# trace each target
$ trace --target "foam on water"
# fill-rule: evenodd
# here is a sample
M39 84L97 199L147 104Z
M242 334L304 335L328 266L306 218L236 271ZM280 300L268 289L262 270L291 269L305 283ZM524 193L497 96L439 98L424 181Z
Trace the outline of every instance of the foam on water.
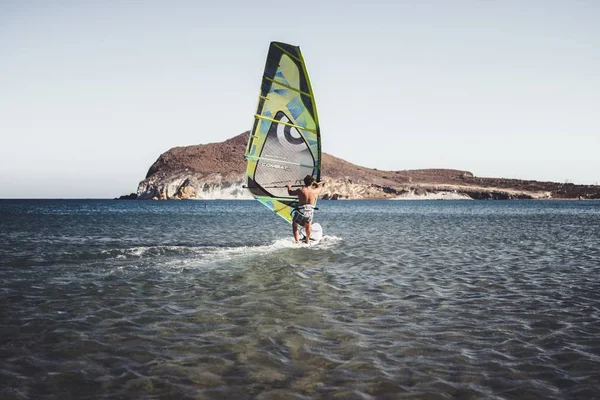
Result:
M284 251L296 250L307 251L321 251L330 249L341 243L344 239L333 235L329 236L325 235L317 244L295 243L292 237L279 238L268 244L260 245L218 246L210 245L198 246L168 245L142 246L120 249L105 250L100 253L115 260L142 259L154 260L158 257L162 258L161 266L176 268L194 266L198 267L208 264L225 262L269 255Z

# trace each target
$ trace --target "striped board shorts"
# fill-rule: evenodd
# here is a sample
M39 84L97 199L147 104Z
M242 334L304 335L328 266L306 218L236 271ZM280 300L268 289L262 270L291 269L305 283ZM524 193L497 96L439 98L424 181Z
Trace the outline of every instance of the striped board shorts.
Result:
M314 206L310 205L302 205L293 211L293 222L297 223L300 225L304 225L307 223L312 221L314 214Z

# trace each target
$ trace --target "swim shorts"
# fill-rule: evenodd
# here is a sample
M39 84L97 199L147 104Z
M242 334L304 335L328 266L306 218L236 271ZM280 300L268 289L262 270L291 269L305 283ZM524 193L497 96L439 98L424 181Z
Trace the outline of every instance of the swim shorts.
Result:
M314 206L310 205L303 205L295 209L293 213L293 222L295 222L302 226L309 222L312 222L313 217L314 213Z

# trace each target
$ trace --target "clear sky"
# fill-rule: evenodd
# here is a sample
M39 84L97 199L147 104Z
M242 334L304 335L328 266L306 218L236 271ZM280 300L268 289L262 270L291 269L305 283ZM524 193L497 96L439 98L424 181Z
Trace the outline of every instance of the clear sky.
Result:
M594 184L600 181L600 0L462 1L429 0L317 1L54 1L0 0L0 198L109 198L135 191L152 163L168 148L222 141L250 129L269 42L275 40L301 46L309 71L320 116L323 151L360 165L382 169L451 168L469 170L477 176L517 178Z

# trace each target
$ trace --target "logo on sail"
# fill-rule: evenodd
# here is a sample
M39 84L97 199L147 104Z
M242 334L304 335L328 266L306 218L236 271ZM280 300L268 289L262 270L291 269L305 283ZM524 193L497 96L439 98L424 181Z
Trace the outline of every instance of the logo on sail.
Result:
M286 165L276 164L268 162L261 162L261 166L268 168L280 169L283 170L289 170L289 166Z

